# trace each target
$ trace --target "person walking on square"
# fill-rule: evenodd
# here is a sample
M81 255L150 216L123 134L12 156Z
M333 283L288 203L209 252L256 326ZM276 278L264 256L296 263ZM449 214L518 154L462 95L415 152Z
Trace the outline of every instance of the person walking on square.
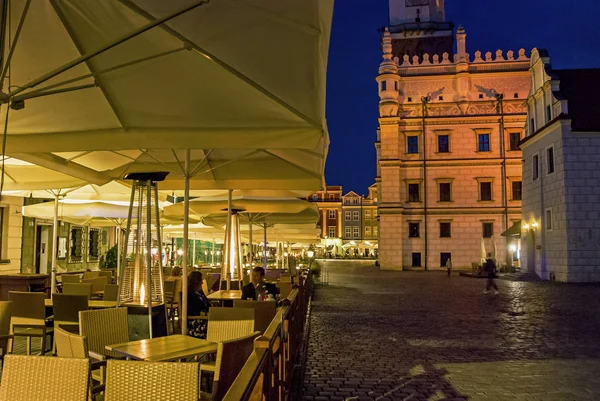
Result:
M445 266L447 271L447 276L449 277L451 276L452 264L451 260L452 259L448 258Z
M486 261L484 268L487 275L486 286L483 294L487 294L492 287L494 288L494 295L497 295L499 293L498 288L494 280L496 277L496 263L494 259L488 258Z

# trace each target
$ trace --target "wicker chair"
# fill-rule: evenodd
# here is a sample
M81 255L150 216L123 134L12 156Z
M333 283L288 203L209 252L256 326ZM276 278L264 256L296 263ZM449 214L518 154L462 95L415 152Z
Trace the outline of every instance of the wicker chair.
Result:
M167 318L171 321L172 325L173 331L175 331L175 316L180 317L180 293L181 289L178 285L180 282L180 280L174 278L174 279L164 281L163 285L165 300L165 304L167 308Z
M221 342L247 335L254 332L255 318L255 313L253 309L245 308L217 307L210 307L208 317L208 322L207 340L213 342Z
M92 297L99 297L99 294L103 293L105 287L108 283L108 278L104 276L100 277L99 277L83 279L82 282L84 284L91 284L92 286Z
M78 295L87 295L89 300L92 295L92 284L90 283L81 284L71 283L65 283L63 286L63 294Z
M254 330L259 332L264 333L268 327L275 316L277 309L277 302L261 302L250 300L234 300L234 308L251 308L255 310L255 321Z
M8 352L9 339L10 340L14 337L10 334L11 312L12 301L0 301L0 348L2 351L2 355L0 355L0 359L1 361Z
M58 326L62 324L77 325L79 321L79 311L85 310L89 309L87 296L83 295L57 294L58 293L52 295L54 320L54 330L56 331ZM56 351L56 339L54 349Z
M254 340L261 335L258 331L248 335L225 341L219 343L214 368L214 375L211 394L212 401L221 401L235 380L254 348ZM202 371L206 371L206 365L202 364L200 368Z
M104 291L103 300L108 301L117 301L119 289L119 286L116 284L106 284L104 288Z
M110 270L103 270L99 271L99 277L106 277L107 279L107 283L109 284L113 284L114 277L113 276L113 272Z
M145 401L150 400L173 401L197 401L199 397L198 390L198 363L150 362L128 361L108 360L107 364L106 387L104 396L105 401L125 400L130 401Z
M65 326L55 327L55 339L57 354L58 357L67 358L84 358L89 359L89 353L87 337L75 334L64 329ZM94 380L100 383L104 383L105 374L104 371L105 361L100 361L98 362L93 362L91 375Z
M208 273L206 278L207 282L207 286L209 290L209 292L211 292L215 290L215 285L217 289L218 287L217 283L220 283L220 273Z
M2 371L2 379L0 383L0 401L29 401L34 400L57 401L87 401L88 397L89 375L89 360L78 358L60 358L36 356L7 355L4 360Z
M87 271L83 273L83 279L89 279L96 278L100 277L100 271Z
M46 336L53 336L53 328L46 325L45 303L44 305L45 293L40 293L18 292L9 291L9 300L12 301L12 309L10 327L11 334L15 337L27 337L26 352L27 356L31 354L31 337L41 338L41 354L44 355L46 348Z
M100 360L104 359L104 357L111 357L118 358L123 356L121 354L111 351L105 350L106 345L123 343L129 341L128 315L125 307L116 308L89 310L79 312L79 319L80 335L86 336L88 340L89 352L91 357Z
M81 278L79 274L62 274L61 277L63 285L67 283L76 284L82 283L81 282Z

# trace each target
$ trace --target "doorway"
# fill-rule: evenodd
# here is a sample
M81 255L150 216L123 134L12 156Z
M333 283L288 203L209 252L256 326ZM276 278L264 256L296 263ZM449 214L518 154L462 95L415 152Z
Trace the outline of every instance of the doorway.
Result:
M50 235L49 235L51 227L50 226L38 225L36 228L36 244L35 263L35 267L36 273L41 274L45 274L49 273L48 264L49 259L48 256L50 252L49 247L49 241Z
M529 230L527 234L527 238L526 242L527 248L527 272L534 273L536 264L535 258L536 252L536 245L535 234L533 230Z

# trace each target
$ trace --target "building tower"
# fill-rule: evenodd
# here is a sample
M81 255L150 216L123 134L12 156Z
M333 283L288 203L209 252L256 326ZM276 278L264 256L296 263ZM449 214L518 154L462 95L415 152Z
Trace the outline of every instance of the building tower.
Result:
M437 55L441 58L444 53L452 54L453 48L453 22L445 22L445 13L444 0L390 0L390 25L389 30L392 35L392 49L393 57L397 57L401 60L404 55L408 55L411 61L415 55L421 60L424 54Z

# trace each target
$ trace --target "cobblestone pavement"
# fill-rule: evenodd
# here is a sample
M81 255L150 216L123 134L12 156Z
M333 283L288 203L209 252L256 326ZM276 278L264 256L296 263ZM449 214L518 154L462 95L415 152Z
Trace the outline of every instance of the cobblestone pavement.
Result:
M302 400L528 400L600 400L600 286L528 282L497 281L501 295L482 294L484 280L454 276L448 278L441 272L385 272L347 262L328 262L329 285L317 289L312 308L311 326Z

